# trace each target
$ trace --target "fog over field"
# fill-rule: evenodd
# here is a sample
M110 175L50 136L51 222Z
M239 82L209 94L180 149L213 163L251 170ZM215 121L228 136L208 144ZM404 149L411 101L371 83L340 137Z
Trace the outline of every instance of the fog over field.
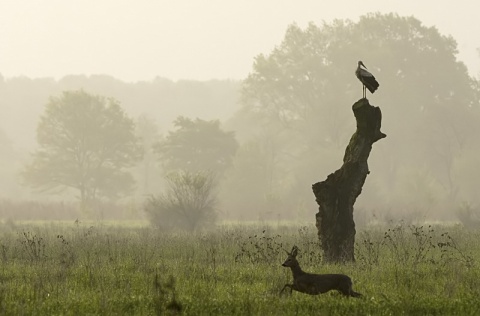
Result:
M371 104L383 110L382 130L388 137L374 144L369 160L370 173L355 206L357 225L394 220L480 222L480 200L477 192L480 120L480 25L477 12L480 6L473 1L459 3L431 1L337 1L330 3L315 1L135 1L22 1L0 1L0 219L145 219L144 205L149 198L168 191L169 174L178 170L209 173L214 179L213 193L217 220L313 221L318 207L310 187L341 167L343 155L356 126L351 107L361 96L362 85L354 75L358 60L362 60L381 85L374 94L366 94ZM125 150L106 155L108 144L113 152L124 146ZM81 159L75 149L86 146ZM99 107L88 113L92 103ZM81 128L83 137L75 138Z
M304 28L310 21L319 24L323 21L330 22L336 19L351 19L355 21L361 16L373 12L389 13L395 12L403 16L414 16L428 26L436 26L442 34L453 36L459 43L459 59L467 64L471 75L478 76L480 69L480 62L478 56L480 26L478 22L478 4L474 1L451 2L423 1L390 1L372 0L362 1L342 0L329 3L310 0L286 1L265 0L260 2L250 1L165 1L141 0L133 3L108 0L99 2L90 0L80 2L55 0L22 2L6 0L0 2L0 48L2 55L0 62L0 72L5 77L24 75L31 78L50 77L57 79L69 74L106 74L127 82L153 79L159 76L174 80L187 79L199 80L222 79L243 80L251 70L253 58L261 53L267 54L282 41L288 25L294 23Z

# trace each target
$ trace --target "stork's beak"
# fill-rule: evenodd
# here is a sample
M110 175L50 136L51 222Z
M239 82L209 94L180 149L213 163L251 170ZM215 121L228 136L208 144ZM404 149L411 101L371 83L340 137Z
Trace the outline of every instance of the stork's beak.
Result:
M363 63L362 61L361 64L365 69L368 69Z

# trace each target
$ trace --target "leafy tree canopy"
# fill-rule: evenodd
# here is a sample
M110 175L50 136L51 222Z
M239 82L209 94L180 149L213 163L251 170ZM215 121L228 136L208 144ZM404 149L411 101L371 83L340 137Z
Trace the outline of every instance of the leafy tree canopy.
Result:
M414 17L401 17L395 14L376 14L363 15L358 21L338 20L320 25L310 24L304 29L292 24L288 29L283 40L270 54L256 56L252 71L243 84L241 96L243 108L240 112L249 131L270 128L289 132L290 142L286 142L283 150L278 151L290 167L284 174L294 173L300 183L312 183L313 177L312 168L318 172L316 179L333 171L323 167L331 163L325 157L340 159L348 140L355 128L350 106L361 97L362 86L354 74L358 61L362 60L379 81L381 88L373 95L367 95L373 104L382 106L384 130L391 140L379 145L383 150L382 160L375 166L381 169L377 176L385 175L383 187L394 190L395 176L400 165L410 165L415 168L426 163L443 187L454 193L453 165L463 149L469 146L479 146L475 136L479 131L479 83L468 74L466 66L457 60L457 44L452 37L441 35L435 27L427 27ZM331 152L338 152L337 157L332 157Z
M316 25L312 23L304 30L295 25L289 27L282 43L267 56L261 55L256 57L252 72L244 82L242 94L243 104L250 109L261 113L271 120L281 121L287 126L298 130L305 134L314 133L318 135L315 142L338 141L340 136L349 137L338 132L339 125L343 129L348 111L339 111L337 107L343 107L361 97L361 85L353 74L358 60L363 60L380 82L380 87L372 99L381 104L388 105L394 116L416 115L437 111L440 106L454 106L468 112L469 107L478 106L478 89L476 81L469 77L465 65L456 60L457 49L455 41L451 37L441 36L436 28L423 26L420 21L412 17L400 17L394 14L373 14L362 17L357 22L337 20L330 24Z
M127 169L142 155L134 133L134 123L124 112L117 101L99 96L90 95L84 91L66 91L59 97L51 97L40 120L37 130L37 140L39 148L33 155L33 162L27 166L24 175L26 182L35 187L45 190L72 188L80 191L80 199L84 208L88 202L98 197L113 197L120 194L129 192L132 188L133 180Z
M165 139L156 145L156 150L160 157L165 170L167 171L178 170L185 170L195 172L208 170L222 173L225 169L231 165L231 161L237 149L238 145L233 132L222 131L219 120L207 121L199 119L193 120L183 117L178 117L174 123L176 130L169 132Z

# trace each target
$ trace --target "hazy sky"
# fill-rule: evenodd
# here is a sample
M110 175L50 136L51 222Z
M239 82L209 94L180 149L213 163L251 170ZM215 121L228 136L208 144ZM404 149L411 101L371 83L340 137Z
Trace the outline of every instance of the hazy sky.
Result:
M336 18L357 20L359 16L371 12L396 12L402 15L413 15L428 26L436 26L443 35L451 35L458 41L460 53L459 58L466 63L472 75L478 76L480 72L480 57L477 50L480 46L480 2L476 0L465 1L411 0L396 1L384 0L296 0L290 1L272 0L132 0L0 0L0 73L5 77L24 75L31 77L61 77L68 74L107 74L126 81L150 80L158 76L175 80L182 79L206 80L211 79L243 79L251 70L254 56L263 53L269 53L283 38L287 26L295 21L302 28L310 21L318 23Z

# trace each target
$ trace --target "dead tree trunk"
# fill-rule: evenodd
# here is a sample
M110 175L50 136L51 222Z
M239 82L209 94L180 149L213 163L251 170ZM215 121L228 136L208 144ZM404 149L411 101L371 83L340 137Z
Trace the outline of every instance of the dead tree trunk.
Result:
M326 180L311 185L319 207L319 211L316 215L316 225L324 256L324 260L331 263L350 262L354 261L355 224L353 218L353 206L361 191L369 170L367 162L373 143L387 136L380 131L381 123L381 112L379 108L370 105L367 99L363 98L356 102L352 107L357 123L357 130L352 136L345 152L342 167L328 176Z

